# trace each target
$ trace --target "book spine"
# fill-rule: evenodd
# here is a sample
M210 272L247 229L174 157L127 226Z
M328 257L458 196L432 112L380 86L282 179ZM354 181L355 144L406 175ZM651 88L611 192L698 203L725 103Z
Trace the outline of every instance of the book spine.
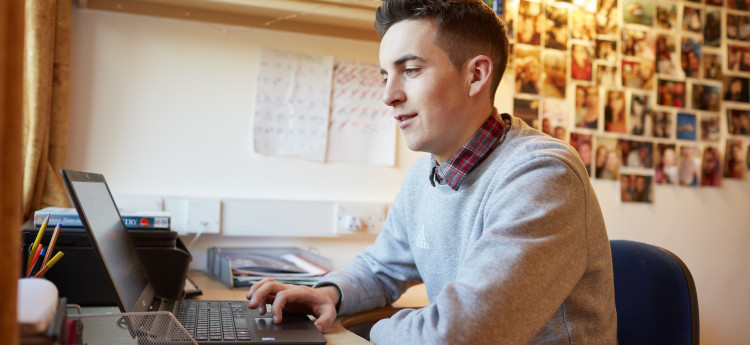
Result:
M48 224L53 228L59 223L62 227L83 227L81 220L77 214L58 214L52 213L36 212L34 216L34 225L37 227L41 226L48 213L50 217Z
M131 229L170 229L170 217L152 216L134 216L126 215L121 217L126 228ZM49 224L61 224L62 227L83 227L80 217L76 214L61 214L49 213L50 217ZM38 227L41 226L48 213L38 212L34 216L34 225Z
M170 217L148 216L135 216L125 215L121 217L126 228L133 229L170 229Z

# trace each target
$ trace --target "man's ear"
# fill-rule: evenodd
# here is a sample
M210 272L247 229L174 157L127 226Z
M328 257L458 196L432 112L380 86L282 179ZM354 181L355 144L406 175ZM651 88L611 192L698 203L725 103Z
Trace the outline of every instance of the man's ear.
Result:
M481 93L485 90L489 89L492 77L493 65L492 61L488 56L482 55L478 55L471 59L467 64L467 69L469 73L469 81L470 85L469 92L469 96L473 97Z

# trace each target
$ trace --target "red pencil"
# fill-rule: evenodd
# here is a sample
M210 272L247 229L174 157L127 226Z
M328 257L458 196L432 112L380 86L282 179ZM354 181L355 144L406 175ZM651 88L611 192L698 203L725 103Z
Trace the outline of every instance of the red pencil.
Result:
M33 257L30 264L27 269L27 277L29 277L31 273L31 271L35 265L37 260L38 260L43 246L42 244L39 244Z

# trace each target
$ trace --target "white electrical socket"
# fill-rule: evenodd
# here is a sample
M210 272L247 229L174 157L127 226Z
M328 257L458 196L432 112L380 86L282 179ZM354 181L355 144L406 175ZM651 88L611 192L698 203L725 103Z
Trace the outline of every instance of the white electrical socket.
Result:
M185 227L187 233L214 233L218 234L220 231L221 201L218 199L191 199L186 199L186 222Z
M352 236L375 236L380 233L386 218L388 207L387 203L359 202L340 202L335 204L334 221L335 233L339 235Z

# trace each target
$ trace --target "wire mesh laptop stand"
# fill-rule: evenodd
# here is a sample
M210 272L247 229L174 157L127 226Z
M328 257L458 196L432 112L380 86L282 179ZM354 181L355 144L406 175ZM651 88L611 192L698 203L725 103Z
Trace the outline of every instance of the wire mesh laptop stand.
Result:
M69 316L68 320L73 320L75 325L71 331L75 332L76 336L65 339L62 344L82 344L95 345L99 344L126 345L136 344L141 345L197 345L197 343L177 320L172 313L164 311L158 312L145 312L98 315Z

